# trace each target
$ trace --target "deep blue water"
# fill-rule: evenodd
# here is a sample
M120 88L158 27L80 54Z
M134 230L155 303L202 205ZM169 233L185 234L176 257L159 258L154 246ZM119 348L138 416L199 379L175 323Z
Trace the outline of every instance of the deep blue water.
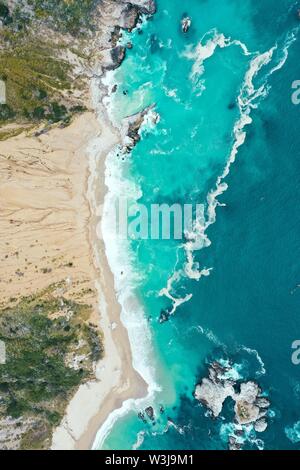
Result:
M158 13L132 39L134 46L114 78L120 85L113 101L116 120L154 103L161 120L154 129L143 131L141 140L123 164L118 166L119 177L138 187L138 200L148 207L154 203L204 203L207 226L206 234L212 245L193 252L194 263L191 267L195 277L204 269L211 269L208 276L192 279L187 268L187 254L182 241L137 240L130 243L134 271L140 275L132 287L143 308L151 336L151 360L155 385L152 395L143 403L137 403L115 423L103 444L103 448L180 449L226 449L226 428L232 422L232 405L227 403L220 419L212 420L193 397L194 385L206 374L209 361L224 356L242 367L243 378L257 381L272 402L267 431L259 435L252 432L243 448L298 449L300 441L299 427L294 428L293 439L289 430L300 420L300 366L293 366L291 345L300 335L300 247L299 239L300 219L299 207L300 193L300 106L292 104L292 82L300 78L300 24L296 14L300 2L292 0L245 0L158 0ZM216 189L217 178L222 175L237 138L236 127L240 118L250 113L252 122L237 131L247 134L224 180L229 188L217 197L223 205L215 208L216 220L209 222L210 205L206 196ZM179 273L168 292L175 299L193 296L173 312L171 297L158 295L175 273ZM157 415L156 424L142 422L137 416L139 409L151 404ZM184 13L192 17L192 28L186 36L180 31L180 22ZM216 45L200 68L195 65L209 45ZM161 324L159 319L162 309L173 313L168 322ZM246 74L255 69L249 84ZM227 47L222 47L222 36L227 39ZM168 427L168 417L176 424ZM261 60L258 66L254 59L259 56ZM161 405L166 413L158 412ZM238 97L244 101L240 107Z

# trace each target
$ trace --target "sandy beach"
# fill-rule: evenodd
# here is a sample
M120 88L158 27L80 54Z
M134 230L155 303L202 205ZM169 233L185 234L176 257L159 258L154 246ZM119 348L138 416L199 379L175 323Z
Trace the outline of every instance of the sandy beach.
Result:
M99 212L106 190L104 180L105 155L117 141L118 136L105 119L99 121L93 112L88 112L76 118L69 127L62 129L56 128L39 137L22 135L0 143L0 168L2 183L0 190L1 202L1 216L0 223L1 245L0 283L3 306L15 299L34 294L52 284L64 282L66 286L65 297L78 299L93 306L91 321L100 325L104 338L105 356L95 367L95 379L81 386L69 404L63 423L54 431L52 449L90 449L99 428L113 410L121 406L127 398L144 396L146 392L145 384L132 367L130 346L126 330L120 322L120 308L115 296L113 277L107 263L103 241L97 235L97 227L101 220ZM100 146L100 152L91 152L90 147L95 138Z
M97 380L81 386L69 405L63 422L56 430L53 437L53 450L74 449L78 450L91 449L97 433L111 412L121 407L124 401L130 398L140 398L146 395L147 391L146 384L133 368L131 353L127 332L120 320L120 306L117 301L115 293L113 276L110 270L105 253L105 247L100 235L101 216L99 211L102 206L106 192L105 179L105 159L112 147L118 143L119 135L106 118L104 108L103 112L98 108L98 121L103 123L98 135L94 140L90 141L87 152L89 156L89 176L87 182L87 197L90 209L90 217L88 226L89 238L89 244L96 272L95 283L98 295L98 300L101 328L104 334L105 358L97 364L95 372ZM93 145L101 151L93 151Z

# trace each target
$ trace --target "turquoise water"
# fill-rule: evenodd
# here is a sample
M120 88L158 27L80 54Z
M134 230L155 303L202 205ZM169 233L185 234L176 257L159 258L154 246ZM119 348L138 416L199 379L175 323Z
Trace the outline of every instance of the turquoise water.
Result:
M125 405L118 418L110 421L104 442L99 436L98 445L105 449L227 449L226 437L232 426L229 407L225 409L221 419L211 421L203 407L194 400L193 393L197 381L206 374L208 361L218 357L229 358L236 363L243 378L257 380L272 402L268 430L258 436L251 430L243 448L287 449L300 447L295 435L300 417L300 369L291 362L291 343L300 337L300 272L299 215L298 204L300 193L300 134L298 130L300 107L291 104L292 82L300 78L298 19L296 15L300 2L289 0L272 1L268 0L158 0L158 13L130 37L134 46L112 79L120 85L111 99L112 114L116 122L154 103L161 120L154 127L144 126L141 140L129 156L122 159L118 152L111 156L108 165L114 165L119 179L126 183L125 195L147 206L156 203L205 205L205 219L197 226L190 240L138 240L129 242L131 275L119 285L119 299L124 301L124 292L130 286L142 309L146 341L133 346L136 367L142 374L145 369L151 395L143 401ZM155 423L145 423L137 417L138 410L153 405L157 418ZM140 342L134 333L135 323L126 313L122 316L133 342ZM192 27L185 36L179 24L184 13L192 17ZM159 322L161 311L171 314L168 322ZM120 259L119 272L130 268Z

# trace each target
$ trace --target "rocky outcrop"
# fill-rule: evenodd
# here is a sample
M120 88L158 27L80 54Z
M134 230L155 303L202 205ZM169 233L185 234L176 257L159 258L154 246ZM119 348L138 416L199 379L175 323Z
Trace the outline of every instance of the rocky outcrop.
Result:
M126 48L122 46L117 46L110 51L111 57L111 63L107 65L106 70L113 70L119 67L123 61L125 57L126 53Z
M126 29L130 32L136 27L142 15L153 15L156 11L156 5L154 0L134 0L130 2L121 0L119 2L124 4L119 21L119 25L122 29Z
M102 21L105 23L107 15L109 18L114 15L114 26L112 26L110 33L110 37L107 39L111 46L109 49L105 49L101 51L101 62L102 70L105 71L114 70L120 66L126 55L126 47L119 45L119 41L122 36L122 30L126 30L130 32L136 27L141 20L141 15L153 15L156 11L156 5L154 0L135 0L130 2L126 0L118 0L117 2L110 0L108 0L100 11L100 15L102 15ZM132 43L127 43L127 49L132 48Z
M213 418L218 418L222 412L224 403L226 399L230 398L235 402L234 411L234 422L240 426L252 425L256 432L264 432L267 428L266 414L270 404L269 400L262 395L262 390L256 382L252 381L243 382L234 378L235 376L233 366L228 363L228 366L216 361L210 365L208 372L208 378L203 378L196 387L194 395L196 399L207 407L211 411ZM231 435L229 442L229 448L234 449L240 448L240 442Z
M234 383L231 379L221 379L228 370L222 366L217 362L213 362L209 368L209 378L203 378L200 384L197 385L195 391L195 398L202 403L208 408L210 409L214 417L217 418L222 411L224 402L229 397L235 396Z
M235 451L242 450L242 445L235 436L229 436L229 440L228 445L229 450Z
M123 119L123 127L122 131L124 147L128 152L131 151L140 140L140 135L139 131L147 116L154 126L159 120L159 116L154 110L155 104L152 105L147 107L143 110L133 115L127 117Z
M146 424L148 422L154 423L155 421L155 412L153 407L152 406L148 406L145 410L143 410L138 413L138 417L142 422Z
M135 7L137 7L142 14L153 15L156 11L156 4L155 0L131 0L131 3L126 0L118 0L122 3L128 4L128 3Z
M133 3L128 3L125 7L122 13L120 21L120 27L129 31L130 33L137 25L141 15L141 11L139 7L136 5L131 4Z

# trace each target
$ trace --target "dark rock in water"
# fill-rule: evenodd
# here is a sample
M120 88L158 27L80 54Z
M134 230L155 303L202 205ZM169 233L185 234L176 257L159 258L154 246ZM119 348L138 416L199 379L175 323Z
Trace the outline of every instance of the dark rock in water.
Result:
M132 49L133 48L133 44L130 42L129 41L126 45L127 49Z
M118 86L119 85L115 84L112 89L111 92L111 93L115 93L117 90Z
M122 46L117 46L110 51L112 63L107 66L106 67L107 70L114 70L118 68L120 66L124 59L126 54L126 48Z
M192 22L191 18L187 16L188 17L184 17L181 22L182 29L183 33L187 33L189 30L191 26Z
M139 419L141 419L145 424L147 422L145 418L145 416L144 412L139 412L138 415Z
M149 117L154 125L159 121L159 115L153 111L155 104L152 105L147 107L143 110L131 116L129 116L123 119L123 134L124 142L127 141L126 146L129 152L130 152L141 139L139 132L142 125L147 114L151 112L151 117Z
M150 420L152 420L153 421L155 417L154 412L154 410L152 406L150 406L146 408L145 411Z
M160 409L160 413L163 414L165 413L165 410L163 406L161 404Z

